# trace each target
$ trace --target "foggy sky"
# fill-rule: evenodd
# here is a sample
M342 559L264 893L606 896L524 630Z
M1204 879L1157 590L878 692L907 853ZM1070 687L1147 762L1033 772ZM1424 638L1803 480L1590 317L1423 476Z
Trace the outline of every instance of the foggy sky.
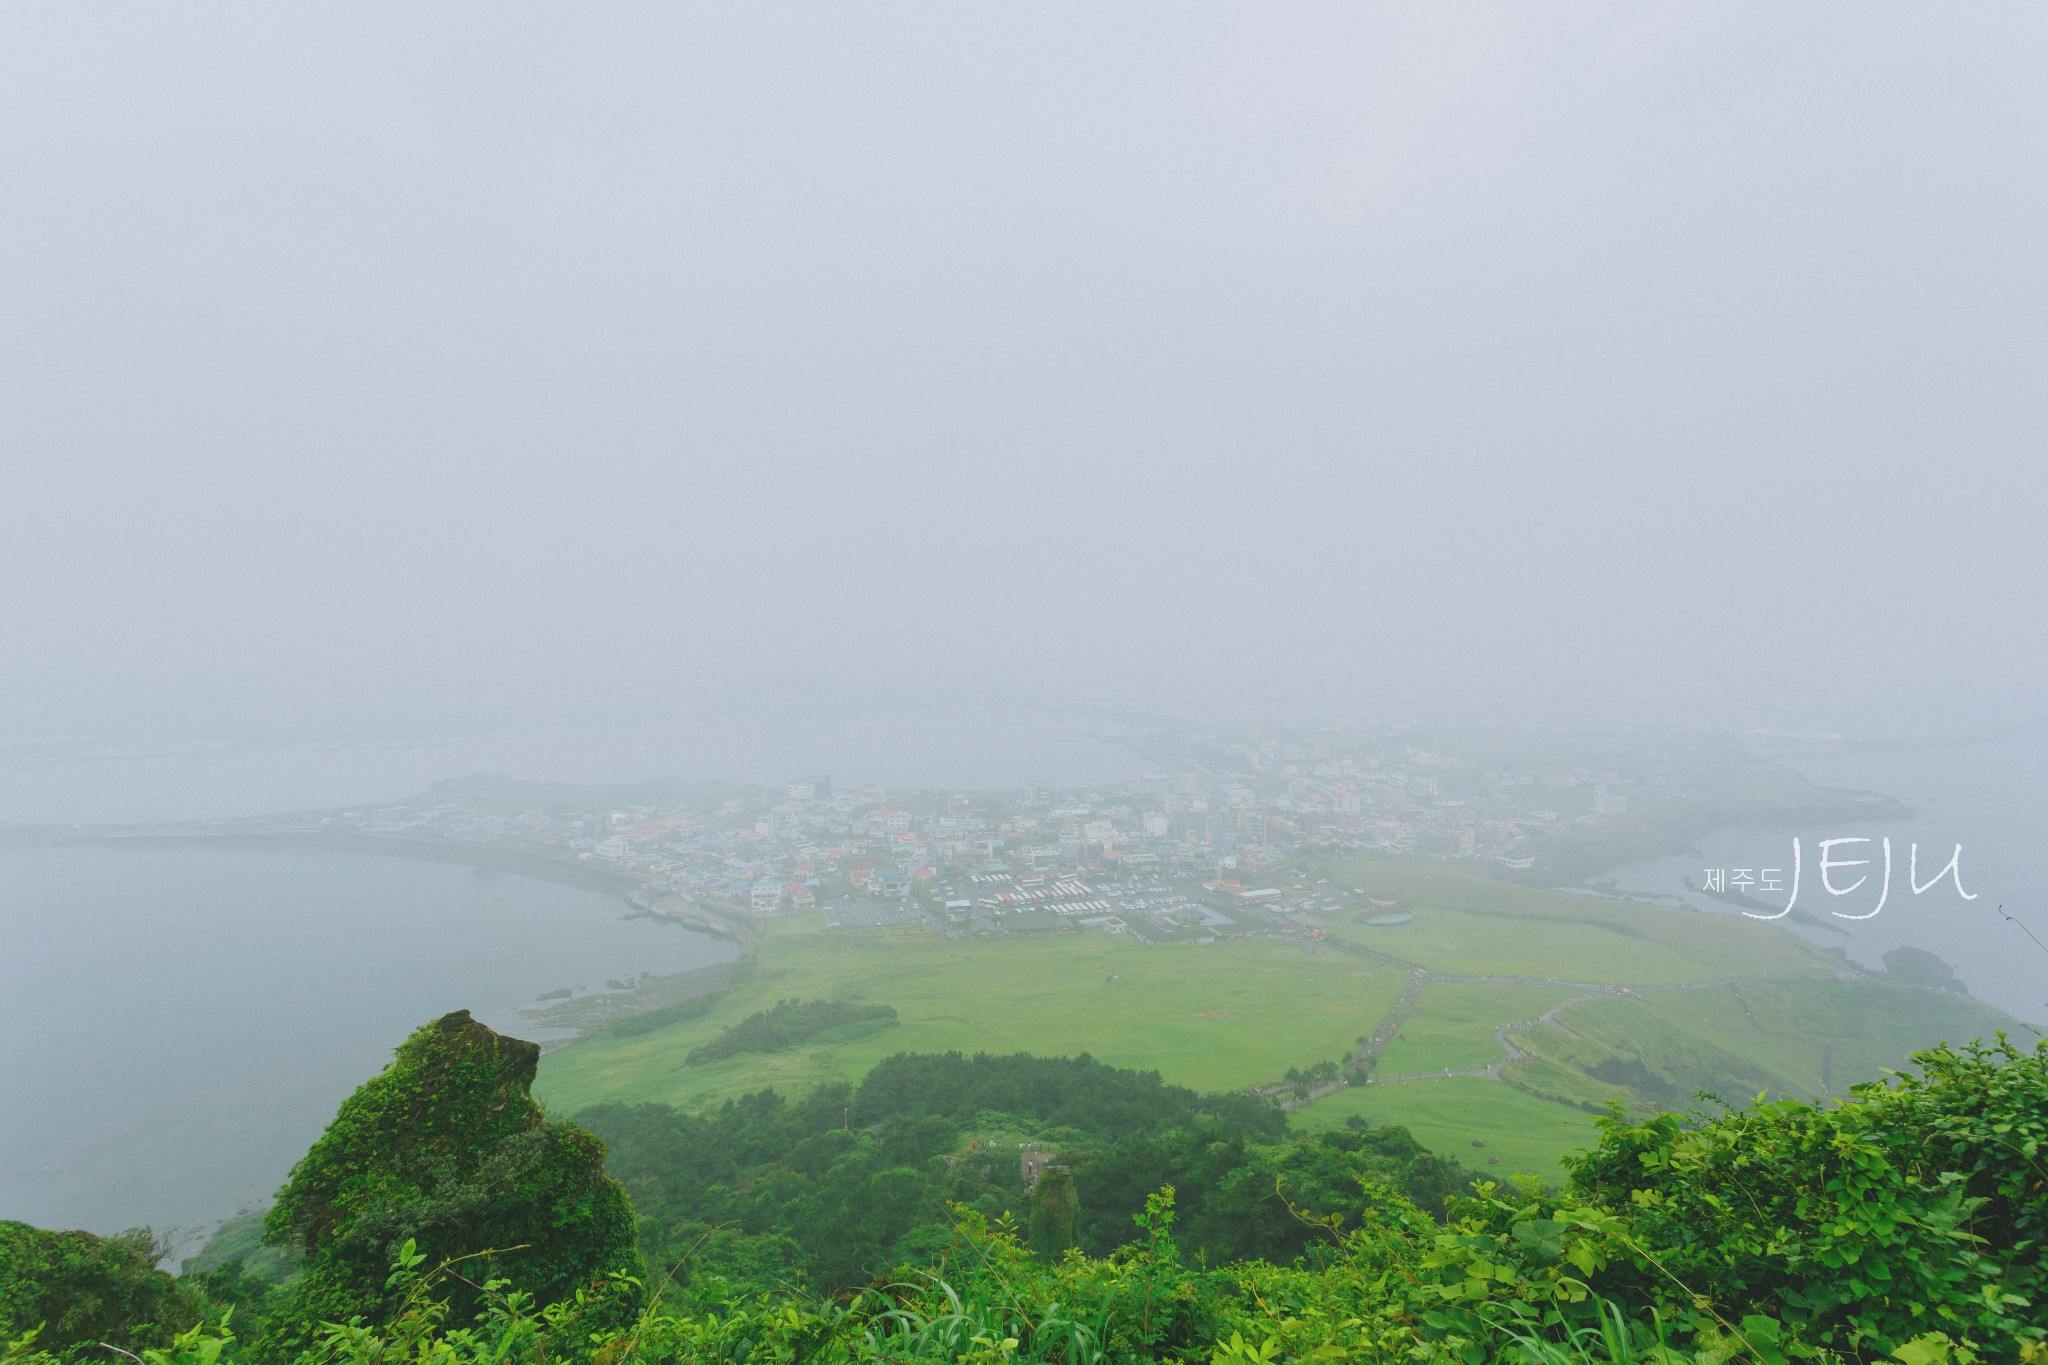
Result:
M915 687L977 694L1327 699L1335 707L1425 697L1930 713L2036 715L2043 658L2044 208L2048 208L2048 21L2032 6L1698 4L1207 6L1203 5L7 6L0 25L0 739L581 713L741 689Z

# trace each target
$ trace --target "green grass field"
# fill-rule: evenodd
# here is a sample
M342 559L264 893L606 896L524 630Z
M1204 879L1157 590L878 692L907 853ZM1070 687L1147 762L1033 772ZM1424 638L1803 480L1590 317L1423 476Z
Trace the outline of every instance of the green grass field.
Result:
M1409 1075L1432 1071L1482 1068L1504 1059L1507 1054L1493 1033L1497 1027L1532 1018L1576 994L1568 988L1490 983L1431 982L1423 990L1415 1008L1383 1053L1376 1073L1389 1076Z
M594 1036L545 1056L537 1088L552 1108L565 1113L604 1100L656 1100L691 1108L770 1085L792 1094L829 1080L857 1080L875 1061L900 1051L1027 1052L1059 1056L1086 1052L1109 1064L1161 1072L1170 1081L1205 1090L1242 1088L1278 1079L1287 1069L1338 1058L1391 1008L1405 983L1399 974L1340 952L1307 956L1299 946L1275 940L1150 949L1127 937L1092 933L965 943L885 930L831 935L797 921L783 921L754 949L756 966L743 987L702 1018L630 1038ZM902 1023L871 1038L686 1068L683 1055L743 1016L785 998L857 1000L894 1006Z
M1491 1177L1527 1173L1560 1180L1559 1158L1570 1151L1592 1146L1597 1138L1593 1114L1530 1096L1504 1083L1476 1078L1454 1078L1353 1086L1303 1108L1292 1115L1292 1127L1309 1131L1342 1126L1352 1115L1361 1115L1376 1123L1404 1124L1426 1148ZM1475 1138L1486 1145L1474 1148Z
M1391 893L1416 917L1410 923L1386 927L1361 925L1356 916L1339 919L1330 929L1333 936L1432 970L1454 975L1505 976L1602 984L1661 985L1749 976L1836 973L1842 964L1778 926L1735 917L1523 887L1432 867L1392 862L1352 862L1333 865L1329 876L1353 887Z
M1159 1072L1169 1081L1202 1090L1244 1089L1343 1054L1395 1005L1408 973L1336 947L1310 954L1298 943L1267 939L1157 948L1100 932L953 942L911 928L827 933L816 915L769 922L749 951L747 972L707 1015L633 1036L596 1034L544 1056L536 1090L557 1113L611 1100L654 1100L694 1109L768 1086L796 1095L826 1081L856 1081L880 1059L898 1052L1088 1053L1109 1064ZM1354 1114L1410 1125L1424 1142L1483 1171L1554 1173L1558 1153L1591 1140L1591 1118L1578 1106L1622 1098L1637 1108L1690 1106L1698 1089L1741 1103L1761 1092L1820 1095L1824 1044L1835 1095L1939 1038L1967 1039L2017 1024L1978 1001L1871 980L1839 980L1844 965L1775 924L1515 886L1425 865L1366 862L1338 865L1332 877L1397 896L1417 917L1410 924L1368 929L1353 916L1335 916L1331 936L1446 974L1622 984L1636 993L1576 1003L1550 1024L1510 1035L1532 1056L1508 1066L1501 1081L1456 1077L1351 1087L1296 1112L1298 1126L1331 1126ZM1578 992L1560 984L1430 981L1378 1064L1381 1076L1488 1067L1503 1056L1494 1028L1534 1017ZM783 999L824 999L892 1005L901 1022L869 1037L687 1067L684 1056L728 1026Z

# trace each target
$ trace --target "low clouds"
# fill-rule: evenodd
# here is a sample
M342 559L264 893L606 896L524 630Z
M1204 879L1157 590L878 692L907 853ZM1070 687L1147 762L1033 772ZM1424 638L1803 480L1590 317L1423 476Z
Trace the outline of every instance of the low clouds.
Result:
M2027 708L2039 659L2043 319L2040 24L2020 13L1585 5L1544 8L673 10L214 11L107 16L54 5L10 10L1 47L0 502L0 679L14 736L258 725L297 714L570 713L599 697L646 701L773 682L1189 696L1575 698L1736 707Z

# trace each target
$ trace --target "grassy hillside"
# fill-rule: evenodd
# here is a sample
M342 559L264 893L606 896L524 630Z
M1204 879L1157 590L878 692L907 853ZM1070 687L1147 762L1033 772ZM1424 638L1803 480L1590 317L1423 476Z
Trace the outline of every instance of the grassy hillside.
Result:
M567 1114L606 1100L654 1100L693 1110L768 1086L797 1096L826 1081L858 1081L879 1059L900 1052L1087 1054L1114 1065L1158 1071L1169 1081L1205 1091L1253 1087L1348 1053L1360 1038L1385 1037L1372 1084L1351 1086L1295 1111L1297 1128L1337 1127L1353 1116L1408 1125L1428 1148L1490 1174L1532 1171L1554 1177L1558 1155L1591 1141L1591 1112L1615 1098L1638 1110L1690 1105L1697 1090L1740 1102L1759 1094L1821 1098L1903 1064L1912 1049L2019 1027L2003 1014L1968 998L1856 976L1843 962L1774 923L1528 888L1422 865L1364 861L1333 867L1332 879L1399 897L1412 922L1370 927L1363 912L1325 917L1330 941L1316 948L1270 939L1158 948L1101 932L955 943L903 928L827 934L819 917L773 921L751 951L749 971L702 1015L633 1033L596 1034L544 1058L537 1088L551 1107ZM728 1028L784 999L892 1006L897 1022L691 1066L686 1058ZM1390 1017L1411 987L1406 1013Z
M1942 1039L1970 1039L2017 1027L2015 1020L1970 998L1858 977L1842 961L1774 924L1660 906L1528 888L1435 868L1388 861L1336 865L1332 878L1399 897L1413 922L1371 927L1358 915L1330 925L1332 936L1442 978L1515 977L1583 986L1431 978L1386 1046L1375 1075L1390 1078L1440 1071L1495 1071L1495 1076L1462 1075L1355 1086L1298 1112L1297 1126L1333 1125L1354 1114L1407 1125L1431 1149L1490 1172L1523 1169L1554 1176L1558 1155L1591 1142L1590 1110L1617 1098L1637 1109L1689 1106L1702 1090L1739 1103L1761 1094L1821 1099L1904 1064L1908 1052ZM1526 1024L1563 1003L1550 1022ZM1515 1059L1494 1030L1504 1028Z
M1390 1077L1441 1071L1484 1068L1502 1060L1506 1054L1494 1031L1498 1028L1536 1017L1579 994L1571 988L1488 983L1433 982L1423 991L1413 1014L1404 1022L1383 1053L1377 1074Z
M1579 1074L1570 1098L1597 1100L1619 1087L1646 1103L1684 1106L1701 1090L1735 1103L1762 1093L1813 1099L1846 1093L1847 1087L1900 1064L1907 1052L1935 1038L1975 1038L2013 1022L1971 999L1875 980L1781 979L1703 990L1675 991L1585 1002L1548 1026L1513 1032L1512 1040L1534 1058L1508 1066L1505 1079L1543 1090L1540 1079L1566 1069Z

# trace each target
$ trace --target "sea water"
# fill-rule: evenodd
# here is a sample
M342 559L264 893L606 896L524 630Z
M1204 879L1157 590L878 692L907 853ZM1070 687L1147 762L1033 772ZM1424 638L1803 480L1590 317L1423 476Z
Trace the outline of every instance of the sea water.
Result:
M664 923L632 918L623 898L508 874L394 858L291 850L86 847L0 851L0 1218L105 1233L140 1225L175 1229L187 1250L223 1218L267 1201L352 1089L381 1068L410 1029L457 1008L517 1034L521 1006L550 991L595 987L648 972L662 976L732 959L732 945Z
M2038 727L1993 741L1795 758L1790 763L1822 786L1896 796L1914 811L1904 820L1855 820L1718 830L1701 839L1694 853L1639 861L1616 871L1616 889L1624 893L1677 897L1704 910L1738 915L1733 906L1686 892L1682 878L1699 885L1708 870L1779 868L1781 890L1747 894L1781 907L1789 898L1794 836L1801 840L1802 875L1797 907L1818 917L1825 928L1783 922L1821 945L1842 947L1857 965L1882 970L1884 952L1905 945L1933 952L1950 964L1973 995L2037 1026L2048 1028L2048 917L2048 868L2042 832L2048 827L2048 732ZM1820 840L1866 838L1869 843L1836 846L1834 858L1867 860L1867 866L1834 870L1830 882L1845 890L1866 874L1869 880L1844 896L1830 895L1820 879ZM1919 882L1926 887L1961 845L1959 869L1965 900L1948 876L1916 896L1909 885L1912 845L1919 845ZM1893 869L1884 908L1873 914L1882 882L1884 838L1892 840ZM2009 914L2042 942L2030 939Z

